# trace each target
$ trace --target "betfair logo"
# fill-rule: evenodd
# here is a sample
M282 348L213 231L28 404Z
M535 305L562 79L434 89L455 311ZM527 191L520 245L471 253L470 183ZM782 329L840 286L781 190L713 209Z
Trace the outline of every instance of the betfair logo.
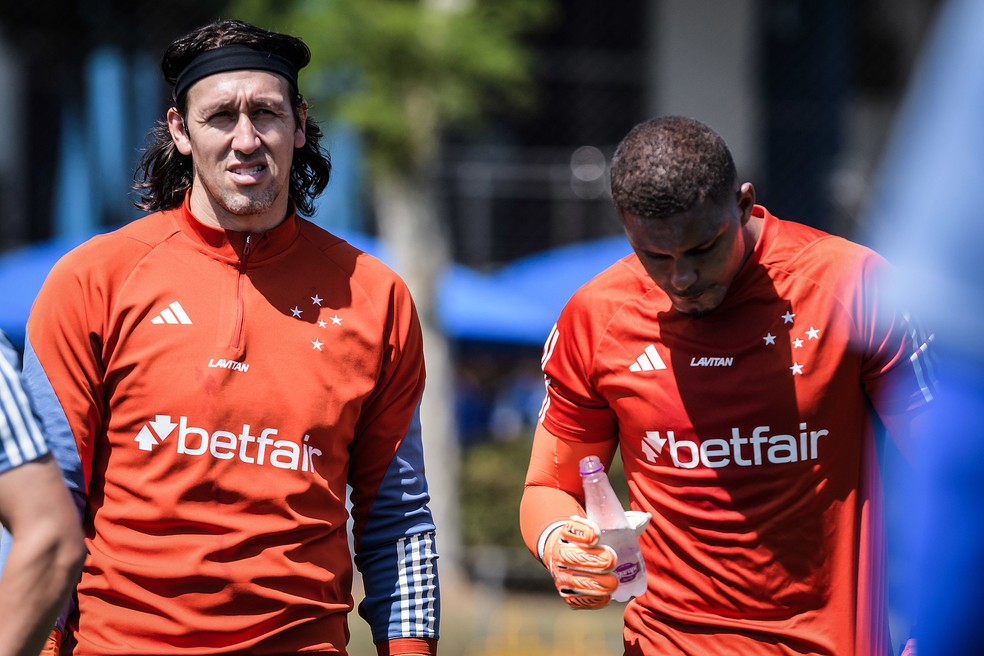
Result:
M134 439L138 444L140 449L146 451L150 451L168 437L176 426L171 420L170 416L162 415L156 415L155 420L147 423Z
M649 462L656 463L667 451L673 466L685 469L694 469L701 465L708 468L721 468L732 464L743 467L811 461L819 458L820 441L830 435L828 430L809 430L806 423L800 423L798 436L787 434L769 435L770 426L759 426L753 429L750 437L743 437L739 428L733 428L731 439L706 439L699 442L676 438L674 431L646 431L641 447Z
M272 428L263 428L257 436L252 434L250 425L244 424L238 434L230 431L218 430L211 433L205 429L189 425L187 416L180 416L175 424L170 415L156 415L154 420L143 426L134 439L142 451L153 451L171 437L177 428L177 435L170 440L175 444L175 452L180 455L198 457L207 455L220 460L238 459L242 463L261 466L268 465L278 468L309 472L314 472L314 458L323 454L320 450L309 444L310 435L305 435L300 443L284 439L276 439L279 430Z

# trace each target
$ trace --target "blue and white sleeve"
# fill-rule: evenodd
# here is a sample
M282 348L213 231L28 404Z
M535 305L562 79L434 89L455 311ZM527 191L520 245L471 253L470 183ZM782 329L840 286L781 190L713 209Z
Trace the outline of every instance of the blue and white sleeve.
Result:
M362 574L366 593L358 611L370 624L374 643L399 638L438 638L439 630L440 602L434 522L428 504L430 498L423 470L423 455L418 406L408 431L386 471L370 509L366 523L356 547L355 562Z
M18 364L18 355L5 336L0 335L0 472L39 458L48 453L48 448L40 430L30 401L25 391Z

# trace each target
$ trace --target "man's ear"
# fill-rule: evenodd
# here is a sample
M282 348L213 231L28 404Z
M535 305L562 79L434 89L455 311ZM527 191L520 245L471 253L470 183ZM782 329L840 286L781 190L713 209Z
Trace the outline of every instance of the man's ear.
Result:
M740 187L736 195L737 203L741 216L741 224L745 225L751 218L756 199L756 195L754 187L750 182L745 182Z
M166 117L168 126L172 139L179 153L186 156L191 155L192 150L189 136L186 129L185 121L177 109L172 107L168 109Z
M306 100L302 100L300 105L297 107L296 116L298 123L294 136L294 148L300 148L304 146L306 142L306 124L308 112L308 105Z

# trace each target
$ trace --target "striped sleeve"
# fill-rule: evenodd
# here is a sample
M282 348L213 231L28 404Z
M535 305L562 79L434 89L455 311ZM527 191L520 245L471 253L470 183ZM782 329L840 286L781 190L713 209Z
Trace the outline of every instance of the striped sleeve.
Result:
M0 472L36 459L48 453L48 449L36 421L31 404L24 389L19 369L17 353L6 337L0 336L0 404Z
M414 419L376 494L367 524L357 545L355 560L363 576L366 595L359 612L370 624L374 642L410 637L421 638L438 638L440 605L434 522L428 507L429 495L423 473L423 457L420 433L419 415L415 413Z

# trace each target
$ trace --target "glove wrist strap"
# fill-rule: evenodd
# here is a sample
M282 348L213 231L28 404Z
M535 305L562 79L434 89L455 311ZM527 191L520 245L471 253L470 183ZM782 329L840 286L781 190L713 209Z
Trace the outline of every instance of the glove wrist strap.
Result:
M548 565L545 560L545 549L546 541L553 532L561 528L566 522L566 520L560 520L546 527L539 537L537 544L537 554L540 560L544 565Z

